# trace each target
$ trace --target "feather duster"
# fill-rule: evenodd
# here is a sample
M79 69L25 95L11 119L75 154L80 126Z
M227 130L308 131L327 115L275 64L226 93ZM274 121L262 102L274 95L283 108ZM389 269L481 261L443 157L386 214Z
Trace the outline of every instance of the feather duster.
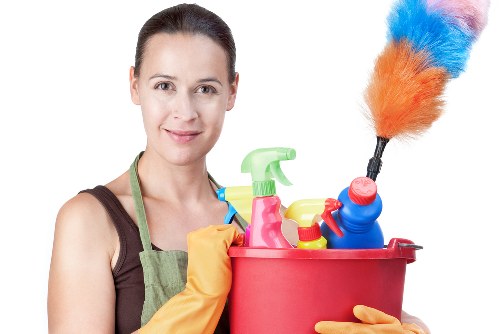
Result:
M387 19L388 31L388 43L376 60L373 72L365 92L365 99L377 138L377 145L373 156L370 160L367 169L367 176L375 180L380 171L382 163L381 158L386 145L391 138L417 137L426 131L441 116L444 105L443 93L448 81L459 76L465 69L472 45L486 25L489 2L485 0L398 0L394 5Z

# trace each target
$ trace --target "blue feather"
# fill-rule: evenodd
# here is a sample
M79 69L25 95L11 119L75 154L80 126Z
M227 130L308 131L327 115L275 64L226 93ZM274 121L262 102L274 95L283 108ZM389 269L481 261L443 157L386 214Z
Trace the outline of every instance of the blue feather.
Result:
M430 55L430 61L429 66L444 67L450 74L454 78L459 76L465 69L470 52L474 37L471 33L461 30L458 24L454 23L454 18L449 16L444 16L442 12L437 11L433 12L428 10L423 0L398 0L388 17L388 25L389 29L388 36L389 40L393 39L398 42L402 39L408 39L416 52L426 50Z

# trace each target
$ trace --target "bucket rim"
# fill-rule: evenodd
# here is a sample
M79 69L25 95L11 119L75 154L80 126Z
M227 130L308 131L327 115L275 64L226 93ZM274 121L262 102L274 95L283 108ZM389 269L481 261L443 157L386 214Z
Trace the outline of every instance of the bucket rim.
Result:
M319 250L315 249L301 249L295 248L291 249L279 248L267 248L245 247L239 247L233 246L229 248L228 255L232 258L258 258L281 259L293 259L316 260L327 259L350 260L357 260L378 259L382 260L399 259L406 259L407 264L416 261L416 249L421 248L420 246L412 247L412 245L416 246L411 240L400 238L393 238L386 247L379 249L323 249Z

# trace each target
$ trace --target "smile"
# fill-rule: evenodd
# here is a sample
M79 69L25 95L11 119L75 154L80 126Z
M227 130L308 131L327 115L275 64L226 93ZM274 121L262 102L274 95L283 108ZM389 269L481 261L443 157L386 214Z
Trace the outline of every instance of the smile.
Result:
M177 143L187 143L197 138L197 136L202 133L199 131L193 131L173 130L166 130L166 131L170 138L171 138Z

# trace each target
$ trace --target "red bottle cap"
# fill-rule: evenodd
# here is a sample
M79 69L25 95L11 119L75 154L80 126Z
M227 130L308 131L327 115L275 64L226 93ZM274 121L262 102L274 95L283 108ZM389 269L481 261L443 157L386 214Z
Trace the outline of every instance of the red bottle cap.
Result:
M298 232L299 240L302 241L310 241L318 239L322 236L320 228L318 223L314 223L311 227L300 227L298 228Z
M354 179L351 184L348 191L348 195L351 200L355 203L359 205L367 205L372 203L376 198L377 191L377 187L374 181L367 177L359 177Z

